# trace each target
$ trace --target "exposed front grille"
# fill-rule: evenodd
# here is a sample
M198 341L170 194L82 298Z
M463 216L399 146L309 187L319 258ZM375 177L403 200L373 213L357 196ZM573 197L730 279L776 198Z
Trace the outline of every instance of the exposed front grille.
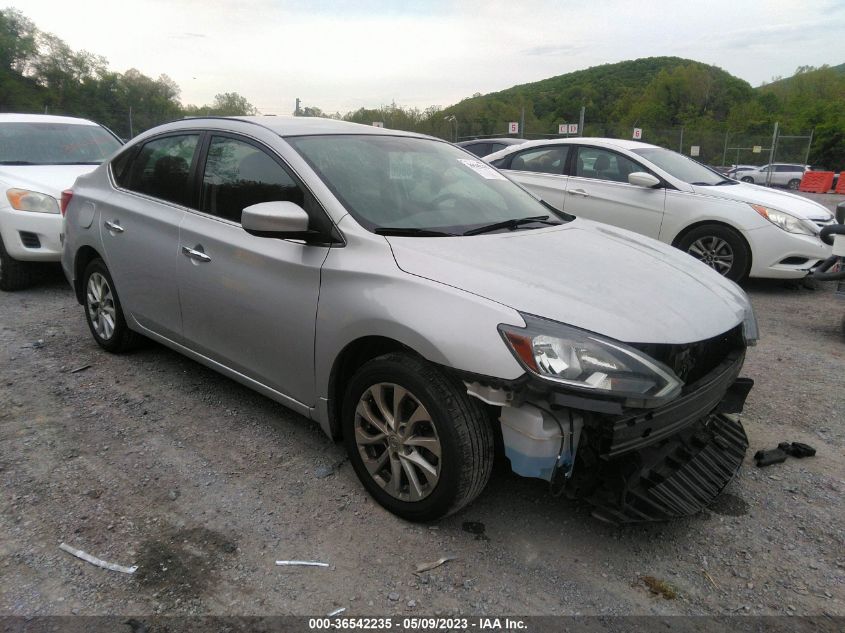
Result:
M653 358L660 361L670 367L681 380L688 384L694 383L708 374L725 360L731 352L744 348L741 324L721 335L702 341L686 344L677 345L663 344L633 344L632 346L644 352Z
M712 415L690 428L686 433L675 436L646 454L621 461L616 470L615 483L606 484L594 492L589 501L596 506L595 517L614 523L621 523L662 520L695 514L708 506L733 478L742 464L749 443L742 426L737 420L721 415Z
M41 244L38 235L34 234L35 233L21 231L19 233L21 241L24 247L28 248L35 249L41 248Z

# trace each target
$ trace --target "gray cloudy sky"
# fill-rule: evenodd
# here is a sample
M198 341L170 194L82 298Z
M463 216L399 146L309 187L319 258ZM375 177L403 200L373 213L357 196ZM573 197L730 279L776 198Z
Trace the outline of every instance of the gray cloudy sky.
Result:
M390 2L383 0L124 0L110 4L99 0L6 0L5 5L17 7L43 30L54 33L75 48L106 56L112 69L121 72L133 67L153 77L166 73L181 86L183 103L209 103L217 92L237 91L265 113L290 113L296 98L327 111L373 107L393 101L405 106L449 105L476 92L485 93L595 65L648 56L677 55L716 65L756 85L777 75L790 75L798 66L845 63L845 1L832 0L808 3L775 0L643 1L606 0L442 1Z

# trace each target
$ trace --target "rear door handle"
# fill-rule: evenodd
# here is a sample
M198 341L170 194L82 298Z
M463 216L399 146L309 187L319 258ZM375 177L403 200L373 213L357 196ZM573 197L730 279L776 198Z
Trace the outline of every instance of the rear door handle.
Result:
M116 233L122 233L125 229L115 222L109 221L105 221L104 224L105 228L110 231Z
M186 246L182 246L182 254L196 261L203 262L210 262L212 258L200 250L192 249Z
M569 193L573 195L579 195L585 197L589 197L590 194L586 191L582 189L576 189L574 190L568 190L568 194Z

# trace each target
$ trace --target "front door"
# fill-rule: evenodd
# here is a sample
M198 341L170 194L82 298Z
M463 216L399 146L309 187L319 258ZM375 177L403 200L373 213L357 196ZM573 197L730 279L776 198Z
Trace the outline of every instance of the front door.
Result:
M178 272L184 336L188 345L198 352L305 405L313 406L315 402L314 371L314 337L321 267L330 249L296 241L254 236L245 232L240 224L241 211L246 207L261 202L284 200L300 204L311 214L319 212L313 199L294 179L283 165L264 148L244 139L220 135L211 136L206 157L201 169L199 211L188 211L181 226Z
M654 189L628 184L628 174L635 172L649 172L646 168L628 157L609 149L590 146L579 146L568 183L566 197L566 211L578 216L627 229L656 239L659 235L664 212L666 193L664 188Z

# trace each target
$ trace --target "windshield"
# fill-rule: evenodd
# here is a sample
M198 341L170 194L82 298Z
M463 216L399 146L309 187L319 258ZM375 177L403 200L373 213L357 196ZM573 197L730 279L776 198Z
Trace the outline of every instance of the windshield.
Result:
M73 164L98 164L120 147L120 142L105 129L97 125L88 125L57 123L14 122L0 123L0 165L50 165Z
M731 184L737 184L732 180L726 179L723 175L679 153L662 148L639 148L632 151L646 159L672 176L689 184L701 186L709 186Z
M358 222L370 231L381 232L403 229L409 234L462 234L482 226L492 230L514 230L518 228L537 228L550 223L561 223L561 216L487 165L458 148L446 143L427 139L380 135L333 135L322 136L290 137L286 139L307 161ZM490 225L507 222L499 228Z

